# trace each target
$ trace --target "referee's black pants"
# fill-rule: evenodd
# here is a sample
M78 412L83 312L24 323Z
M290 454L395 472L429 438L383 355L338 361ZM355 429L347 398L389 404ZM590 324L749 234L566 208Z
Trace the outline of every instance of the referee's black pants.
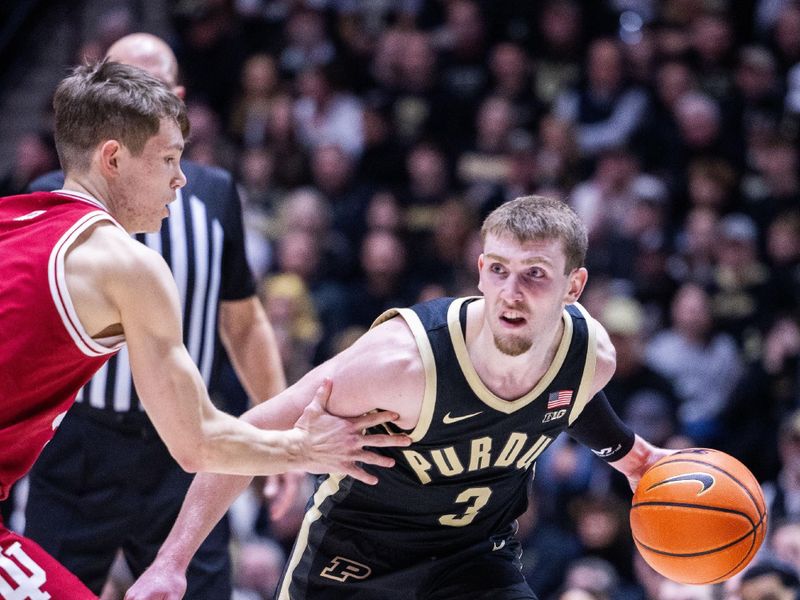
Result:
M111 413L76 403L67 414L54 438L45 448L30 474L30 488L26 511L25 533L82 580L94 593L100 593L118 549L122 551L133 574L137 577L152 563L160 546L171 528L193 476L182 470L172 458L144 413ZM210 534L192 560L187 573L188 588L184 598L198 600L223 600L231 597L231 568L228 543L229 531L227 519L223 519Z

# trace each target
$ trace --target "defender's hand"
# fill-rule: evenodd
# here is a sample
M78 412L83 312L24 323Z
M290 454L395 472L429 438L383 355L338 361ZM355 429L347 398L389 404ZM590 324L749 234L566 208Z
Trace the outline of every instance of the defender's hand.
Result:
M384 467L394 466L394 459L366 450L365 447L405 447L411 443L411 439L406 435L364 434L364 430L399 418L398 414L387 411L378 411L357 417L347 418L337 417L329 413L326 408L332 387L331 381L327 378L318 389L312 402L307 407L294 426L303 439L303 458L300 468L312 473L343 473L372 486L378 482L377 477L368 473L356 464L357 462Z
M131 588L126 593L124 600L180 600L185 594L187 585L185 573L172 569L165 565L159 565L157 561L144 571Z

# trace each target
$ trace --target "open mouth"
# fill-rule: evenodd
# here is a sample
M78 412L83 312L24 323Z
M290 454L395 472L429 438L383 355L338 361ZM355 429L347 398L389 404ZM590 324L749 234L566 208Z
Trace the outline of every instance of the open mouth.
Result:
M526 322L526 318L517 313L509 312L500 315L500 321L509 326L514 327L518 327L524 325Z

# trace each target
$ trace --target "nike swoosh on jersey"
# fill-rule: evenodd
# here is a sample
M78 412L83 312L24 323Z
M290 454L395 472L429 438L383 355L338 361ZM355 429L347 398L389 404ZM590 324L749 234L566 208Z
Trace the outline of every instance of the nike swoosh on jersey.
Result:
M13 219L15 221L22 221L31 220L45 213L47 210L36 210L31 212Z
M445 424L450 424L454 423L474 417L478 415L482 414L482 411L460 416L453 417L449 411L443 418L442 421Z

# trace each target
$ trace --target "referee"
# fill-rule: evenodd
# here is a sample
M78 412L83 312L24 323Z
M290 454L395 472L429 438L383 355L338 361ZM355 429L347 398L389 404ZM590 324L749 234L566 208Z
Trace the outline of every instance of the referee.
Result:
M30 474L26 533L99 595L119 549L132 572L137 578L152 561L175 519L192 478L171 457L142 408L132 383L127 351L123 348L86 386ZM137 235L137 239L162 254L174 274L182 304L185 343L208 388L214 388L215 366L220 338L251 400L267 400L286 386L273 331L255 294L255 285L245 257L240 199L230 173L184 161L181 166L188 182L170 206L170 215L159 233ZM189 566L186 599L223 599L231 596L228 522L223 519ZM181 98L186 91L177 84L177 60L167 44L155 36L138 33L121 38L107 51L110 59L142 68L170 85ZM50 173L31 183L32 191L59 189L63 181L63 173Z

